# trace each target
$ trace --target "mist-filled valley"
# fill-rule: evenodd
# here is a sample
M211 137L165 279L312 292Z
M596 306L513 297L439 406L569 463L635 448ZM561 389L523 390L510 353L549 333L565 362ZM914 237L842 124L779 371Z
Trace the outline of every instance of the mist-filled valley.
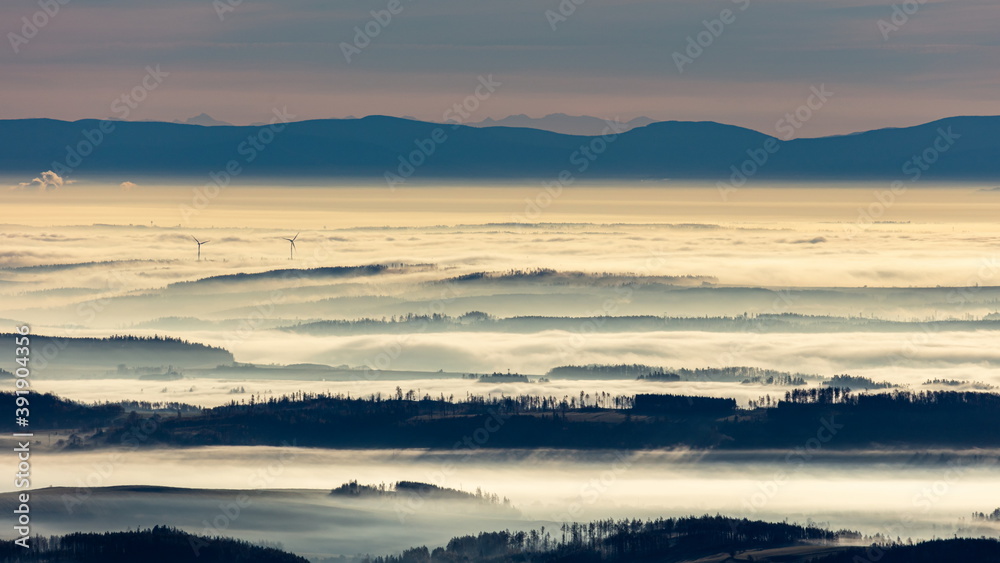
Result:
M345 555L395 553L414 545L444 545L451 537L489 530L557 529L562 522L618 518L657 518L720 513L737 517L816 524L824 527L920 539L997 533L997 524L972 520L972 512L990 512L997 492L997 452L823 452L789 463L780 452L717 454L690 451L606 452L551 451L475 452L396 450L353 451L280 448L209 448L196 450L165 450L125 454L109 466L108 453L62 453L59 467L39 468L37 507L45 533L150 527L164 521L200 535L217 533L257 541L280 536L283 547L299 554ZM399 498L331 495L331 490L359 478L362 484L378 485L402 480L507 497L511 503L439 498L433 493L404 495ZM120 486L150 480L171 488ZM11 495L2 496L5 509Z
M573 0L298 2L271 0L13 0L0 3L5 45L0 52L0 406L0 563L995 563L1000 561L1000 80L996 0L612 1Z
M0 227L0 293L4 340L13 342L17 326L30 325L34 447L31 482L35 533L62 534L170 526L191 534L232 537L312 558L391 556L416 546L445 546L456 536L503 530L559 530L563 523L714 515L851 530L836 545L868 545L871 541L996 536L997 520L975 518L1000 506L1000 446L991 430L998 414L1000 311L998 193L974 184L913 189L886 203L881 185L787 185L722 193L714 186L571 186L554 194L526 185L404 188L235 187L196 205L189 187L69 186L39 193L16 190L0 194L2 205L19 213ZM14 401L17 365L4 361L3 395ZM18 505L13 486L2 486L4 511Z

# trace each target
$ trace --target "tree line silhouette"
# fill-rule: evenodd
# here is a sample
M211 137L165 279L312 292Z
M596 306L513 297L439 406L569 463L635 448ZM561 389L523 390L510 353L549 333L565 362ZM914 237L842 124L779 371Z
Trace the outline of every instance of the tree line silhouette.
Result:
M715 554L786 545L807 541L816 542L834 542L840 537L858 537L857 533L846 531L837 533L815 527L783 523L772 523L708 515L704 516L647 520L625 519L619 520L611 519L582 523L566 523L555 529L540 528L536 530L489 532L454 538L444 546L430 550L426 547L416 547L398 555L369 558L368 563L480 562L485 563L528 562L578 562L672 561L691 560Z
M582 320L592 320L600 326L602 332L645 330L732 332L773 332L828 333L862 331L867 332L906 332L929 326L936 330L997 330L997 321L966 320L901 321L854 317L817 317L787 313L771 315L699 316L673 316L641 315L575 317L529 315L497 317L473 311L459 316L440 314L407 314L388 317L314 321L286 326L284 330L298 333L318 335L401 333L412 332L415 328L437 332L462 331L527 333L545 329L575 329ZM455 279L459 282L482 278L475 273ZM232 274L232 276L256 276L260 274ZM527 277L523 279L540 279L536 277Z
M831 546L841 539L860 540L860 534L845 530L834 532L822 528L706 515L702 516L648 520L626 519L564 524L557 528L491 532L452 538L445 546L429 549L425 546L412 548L398 555L360 558L361 563L545 563L596 562L614 563L636 561L677 562L726 553L733 555L749 550L801 545ZM148 529L122 532L83 533L31 538L32 549L26 550L9 542L0 543L0 563L216 563L307 563L308 559L283 551L280 545L258 545L230 538L197 536L164 525ZM954 538L913 544L876 537L870 546L842 546L837 553L809 556L812 563L853 563L864 562L897 563L977 562L1000 560L1000 541L993 539Z
M445 546L430 550L426 547L411 548L398 555L366 558L363 563L576 563L610 563L643 561L667 563L694 560L727 553L732 557L723 561L753 561L754 554L743 553L750 550L811 545L819 547L835 546L838 539L858 539L860 535L850 531L832 532L817 528L787 524L759 522L715 516L644 521L633 520L609 520L580 524L565 524L556 531L542 529L525 532L489 532L454 538ZM993 538L955 538L914 543L907 543L879 540L867 546L842 545L835 552L777 556L766 561L808 561L818 563L931 563L949 562L974 563L1000 560L1000 541Z
M473 493L426 483L410 481L400 481L390 484L369 485L361 484L355 479L331 490L330 495L341 497L375 497L388 498L400 496L409 496L440 500L460 500L511 508L511 503L509 499L493 493L484 492L479 488Z
M839 387L789 390L783 399L741 409L733 399L660 394L555 396L453 397L419 397L413 392L353 398L349 396L298 392L290 396L262 398L256 395L185 417L159 416L145 443L152 445L280 445L294 440L297 445L315 447L365 447L614 448L635 449L680 446L704 448L799 448L821 436L826 448L879 447L891 445L928 447L1000 446L1000 435L993 430L1000 411L1000 394L971 392L934 391L855 394ZM117 444L132 431L128 417L115 416L115 412L104 411L104 424L88 443L93 446ZM459 446L460 442L483 428L474 445Z
M876 382L870 378L859 376L855 376L844 374L833 376L830 380L824 381L823 384L830 387L834 387L869 390L876 389L887 389L896 387L896 385L884 381L880 382Z
M70 366L91 365L117 366L121 364L173 364L179 368L189 365L213 365L231 363L234 359L233 355L223 348L160 335L144 336L121 334L104 338L84 337L56 337L41 335L31 335L34 363L40 362ZM0 333L0 339L13 339L15 335L7 333Z
M719 381L749 383L761 383L797 385L805 384L806 375L748 366L738 366L711 368L669 368L639 364L591 364L561 366L550 369L546 375L553 378L582 379L626 379L672 381Z
M170 527L157 526L150 529L121 532L91 533L78 533L50 537L36 536L31 539L31 549L25 549L10 542L0 542L0 563L133 563L140 561L147 563L308 563L307 559L282 551L278 548L254 545L244 541L220 537L210 538L193 535Z

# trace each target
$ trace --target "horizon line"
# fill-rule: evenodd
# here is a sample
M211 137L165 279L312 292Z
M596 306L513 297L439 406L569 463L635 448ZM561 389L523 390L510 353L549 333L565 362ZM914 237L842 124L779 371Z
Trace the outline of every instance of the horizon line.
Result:
M381 114L371 114L359 117L352 116L344 117L318 118L290 121L286 124L304 123L324 121L358 121L374 118L381 118L430 124L460 126L481 129L501 128L512 129L527 129L547 132L559 135L583 137L596 137L602 134L579 134L565 133L542 128L504 125L494 125L480 126L464 123L429 121L409 116L404 117ZM20 121L52 121L66 123L78 123L87 121L125 123L144 123L207 128L222 127L251 128L263 126L264 122L241 125L234 124L208 125L158 120L127 120L116 118L83 118L72 120L47 117L31 117L27 118L0 118L0 123ZM919 127L953 119L986 118L1000 118L1000 115L953 115L904 126L889 126L837 134L808 137L795 137L784 141L811 139L823 139L850 136L878 131L906 129ZM622 133L664 123L695 124L712 124L752 131L773 138L777 137L754 128L711 120L654 120L649 124L631 128ZM513 117L527 117L531 119L542 119L553 116L562 116L578 118L591 118L613 123L626 123L642 116L623 121L614 121L598 117L586 115L573 116L566 114L557 113L538 118L531 117L524 114L513 114L502 119ZM208 114L203 113L198 116L203 115L212 118ZM498 119L486 118L496 122Z

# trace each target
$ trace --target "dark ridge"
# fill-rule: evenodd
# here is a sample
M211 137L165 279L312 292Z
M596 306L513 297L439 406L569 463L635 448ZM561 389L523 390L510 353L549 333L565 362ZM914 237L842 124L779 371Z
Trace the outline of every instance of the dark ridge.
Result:
M33 347L32 364L38 370L50 365L65 367L120 366L124 364L141 365L157 364L172 365L179 368L188 367L210 366L232 363L235 359L230 352L222 348L171 337L155 335L151 336L115 335L105 338L81 337L64 337L31 335L31 343ZM0 341L15 338L14 334L0 332Z
M325 267L306 269L282 269L256 273L239 273L218 275L185 282L178 282L170 284L168 288L194 284L221 282L237 282L267 280L306 279L317 278L327 278L377 275L394 268L404 267L404 264L394 264L388 265L374 264L362 266L345 266Z
M844 388L792 389L780 397L742 408L733 399L657 394L618 396L606 393L554 396L467 397L460 401L442 395L436 399L397 387L395 394L353 398L343 395L297 393L279 398L254 395L188 416L150 416L109 417L97 432L78 445L89 447L113 447L126 442L145 421L154 420L143 432L143 446L265 445L282 447L292 435L299 447L362 448L464 448L461 438L477 428L494 429L479 446L492 449L552 448L557 449L612 449L635 450L677 447L736 450L797 448L820 437L826 450L854 449L1000 447L1000 436L994 431L996 418L1000 417L1000 394L971 392L934 391L855 394ZM11 420L0 431L13 430Z
M430 550L426 547L413 548L399 555L373 558L369 563L411 563L431 561L444 562L508 563L532 561L537 563L604 562L667 562L690 561L717 554L798 545L831 546L839 539L857 539L861 534L849 531L833 532L816 527L782 523L772 523L708 515L704 516L647 520L603 520L586 523L565 523L558 527L534 529L527 531L484 532L479 534L453 538L446 546Z
M170 260L149 260L135 259L133 260L122 260L94 261L77 263L55 264L36 265L9 267L0 268L0 271L22 272L43 271L58 271L74 269L106 266L122 264L155 263L166 263Z
M711 122L662 122L632 129L607 142L599 160L582 159L581 153L596 137L565 135L535 129L498 127L482 128L446 125L382 116L371 116L360 119L330 119L289 123L243 172L241 182L326 178L347 178L385 183L387 173L425 182L438 179L495 179L550 180L562 169L594 179L611 178L640 180L687 179L729 181L733 171L767 144L778 148L753 175L753 180L795 180L906 179L900 167L932 145L943 132L959 136L920 180L995 180L1000 174L1000 143L995 134L1000 126L1000 117L953 117L911 127L878 130L842 136L782 141L757 131ZM87 157L73 173L93 179L127 175L138 180L167 177L204 178L205 173L235 158L231 149L261 130L256 126L210 127L165 123L115 121L97 151ZM0 153L0 174L29 177L47 169L66 175L67 146L75 146L85 139L84 133L102 126L96 119L69 122L46 119L0 120L0 137L17 140ZM414 140L440 137L442 131L446 138L414 173L406 174L399 161L414 151Z
M604 520L586 523L567 523L557 528L512 532L508 530L453 538L446 546L431 550L426 547L411 548L398 555L369 558L365 563L411 563L438 562L517 563L529 561L537 563L596 563L655 562L670 563L707 559L724 563L758 561L798 563L938 563L943 561L958 563L976 563L1000 560L1000 541L993 538L958 538L908 543L879 535L869 538L848 530L834 532L815 527L784 523L772 523L716 516L647 520ZM841 541L871 540L868 546L850 545Z
M786 382L790 385L804 384L806 378L817 377L799 373L791 373L758 367L740 366L713 368L676 368L657 367L639 364L620 364L616 365L596 364L560 366L551 369L545 374L550 377L578 379L630 379L668 381L701 381L720 382L765 383Z
M642 283L679 284L688 285L700 283L718 283L718 279L713 276L687 275L677 276L663 276L641 275L630 273L563 271L546 268L537 268L525 270L515 269L504 272L474 272L443 280L438 283L468 282L484 280L495 281L528 281L558 283L569 283L593 280L607 282L630 283Z
M244 541L220 537L198 536L165 526L157 526L152 529L122 532L82 533L45 537L37 536L29 538L31 548L26 550L10 541L0 543L0 560L4 563L134 563L140 561L144 563L309 563L306 559L283 551L279 548L256 545Z
M51 393L31 393L28 398L30 411L37 416L31 417L31 427L38 430L59 429L74 429L83 433L112 424L125 413L125 408L119 404L87 405L59 397ZM0 392L0 401L13 405L16 397L15 393L11 391ZM16 432L12 422L2 425Z
M593 316L585 317L555 316L517 316L501 318L480 312L470 312L457 317L440 314L423 315L411 313L389 317L315 321L279 328L286 331L322 335L424 332L475 331L527 333L549 330L579 331L583 322L597 332L672 331L780 333L875 332L904 332L916 329L955 330L1000 330L1000 321L986 320L943 320L926 322L885 320L855 317L811 317L799 315L749 315L702 317L673 317L646 315Z

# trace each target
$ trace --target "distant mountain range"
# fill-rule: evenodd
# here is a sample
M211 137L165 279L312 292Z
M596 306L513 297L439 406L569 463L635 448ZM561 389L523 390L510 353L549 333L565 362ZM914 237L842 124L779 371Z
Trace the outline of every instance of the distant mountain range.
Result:
M233 126L233 124L215 119L205 113L199 115L185 120L174 120L173 123L177 123L193 125L208 126Z
M608 127L608 120L590 116L572 116L560 113L556 113L540 118L533 118L523 114L513 115L497 120L490 118L480 121L463 123L473 127L492 127L496 126L530 128L571 135L602 135ZM203 113L197 116L183 120L173 120L172 123L208 126L233 126L233 124L215 119L207 114ZM653 119L646 117L640 117L624 122L619 122L617 126L620 132L655 123ZM416 118L403 115L402 119L420 121ZM356 119L353 115L343 119ZM255 123L251 125L262 125L262 123Z
M647 117L640 117L627 121L617 122L590 116L574 116L558 113L539 118L533 118L523 114L509 116L498 120L490 118L476 122L468 122L464 124L474 127L493 127L497 126L539 129L563 134L592 136L604 134L609 129L609 122L614 123L617 130L622 132L652 124L656 121Z
M0 154L0 175L28 180L46 169L77 179L135 180L166 176L203 178L231 167L242 182L297 178L385 180L387 173L393 182L444 179L517 179L571 182L598 179L662 180L671 179L711 180L739 185L745 178L775 180L919 179L996 181L1000 176L1000 117L954 117L912 127L875 130L851 135L783 141L750 129L710 122L658 122L603 136L579 136L521 127L443 125L392 117L372 116L363 118L302 121L274 126L205 126L151 122L64 121L33 119L0 121L0 135L8 144Z

